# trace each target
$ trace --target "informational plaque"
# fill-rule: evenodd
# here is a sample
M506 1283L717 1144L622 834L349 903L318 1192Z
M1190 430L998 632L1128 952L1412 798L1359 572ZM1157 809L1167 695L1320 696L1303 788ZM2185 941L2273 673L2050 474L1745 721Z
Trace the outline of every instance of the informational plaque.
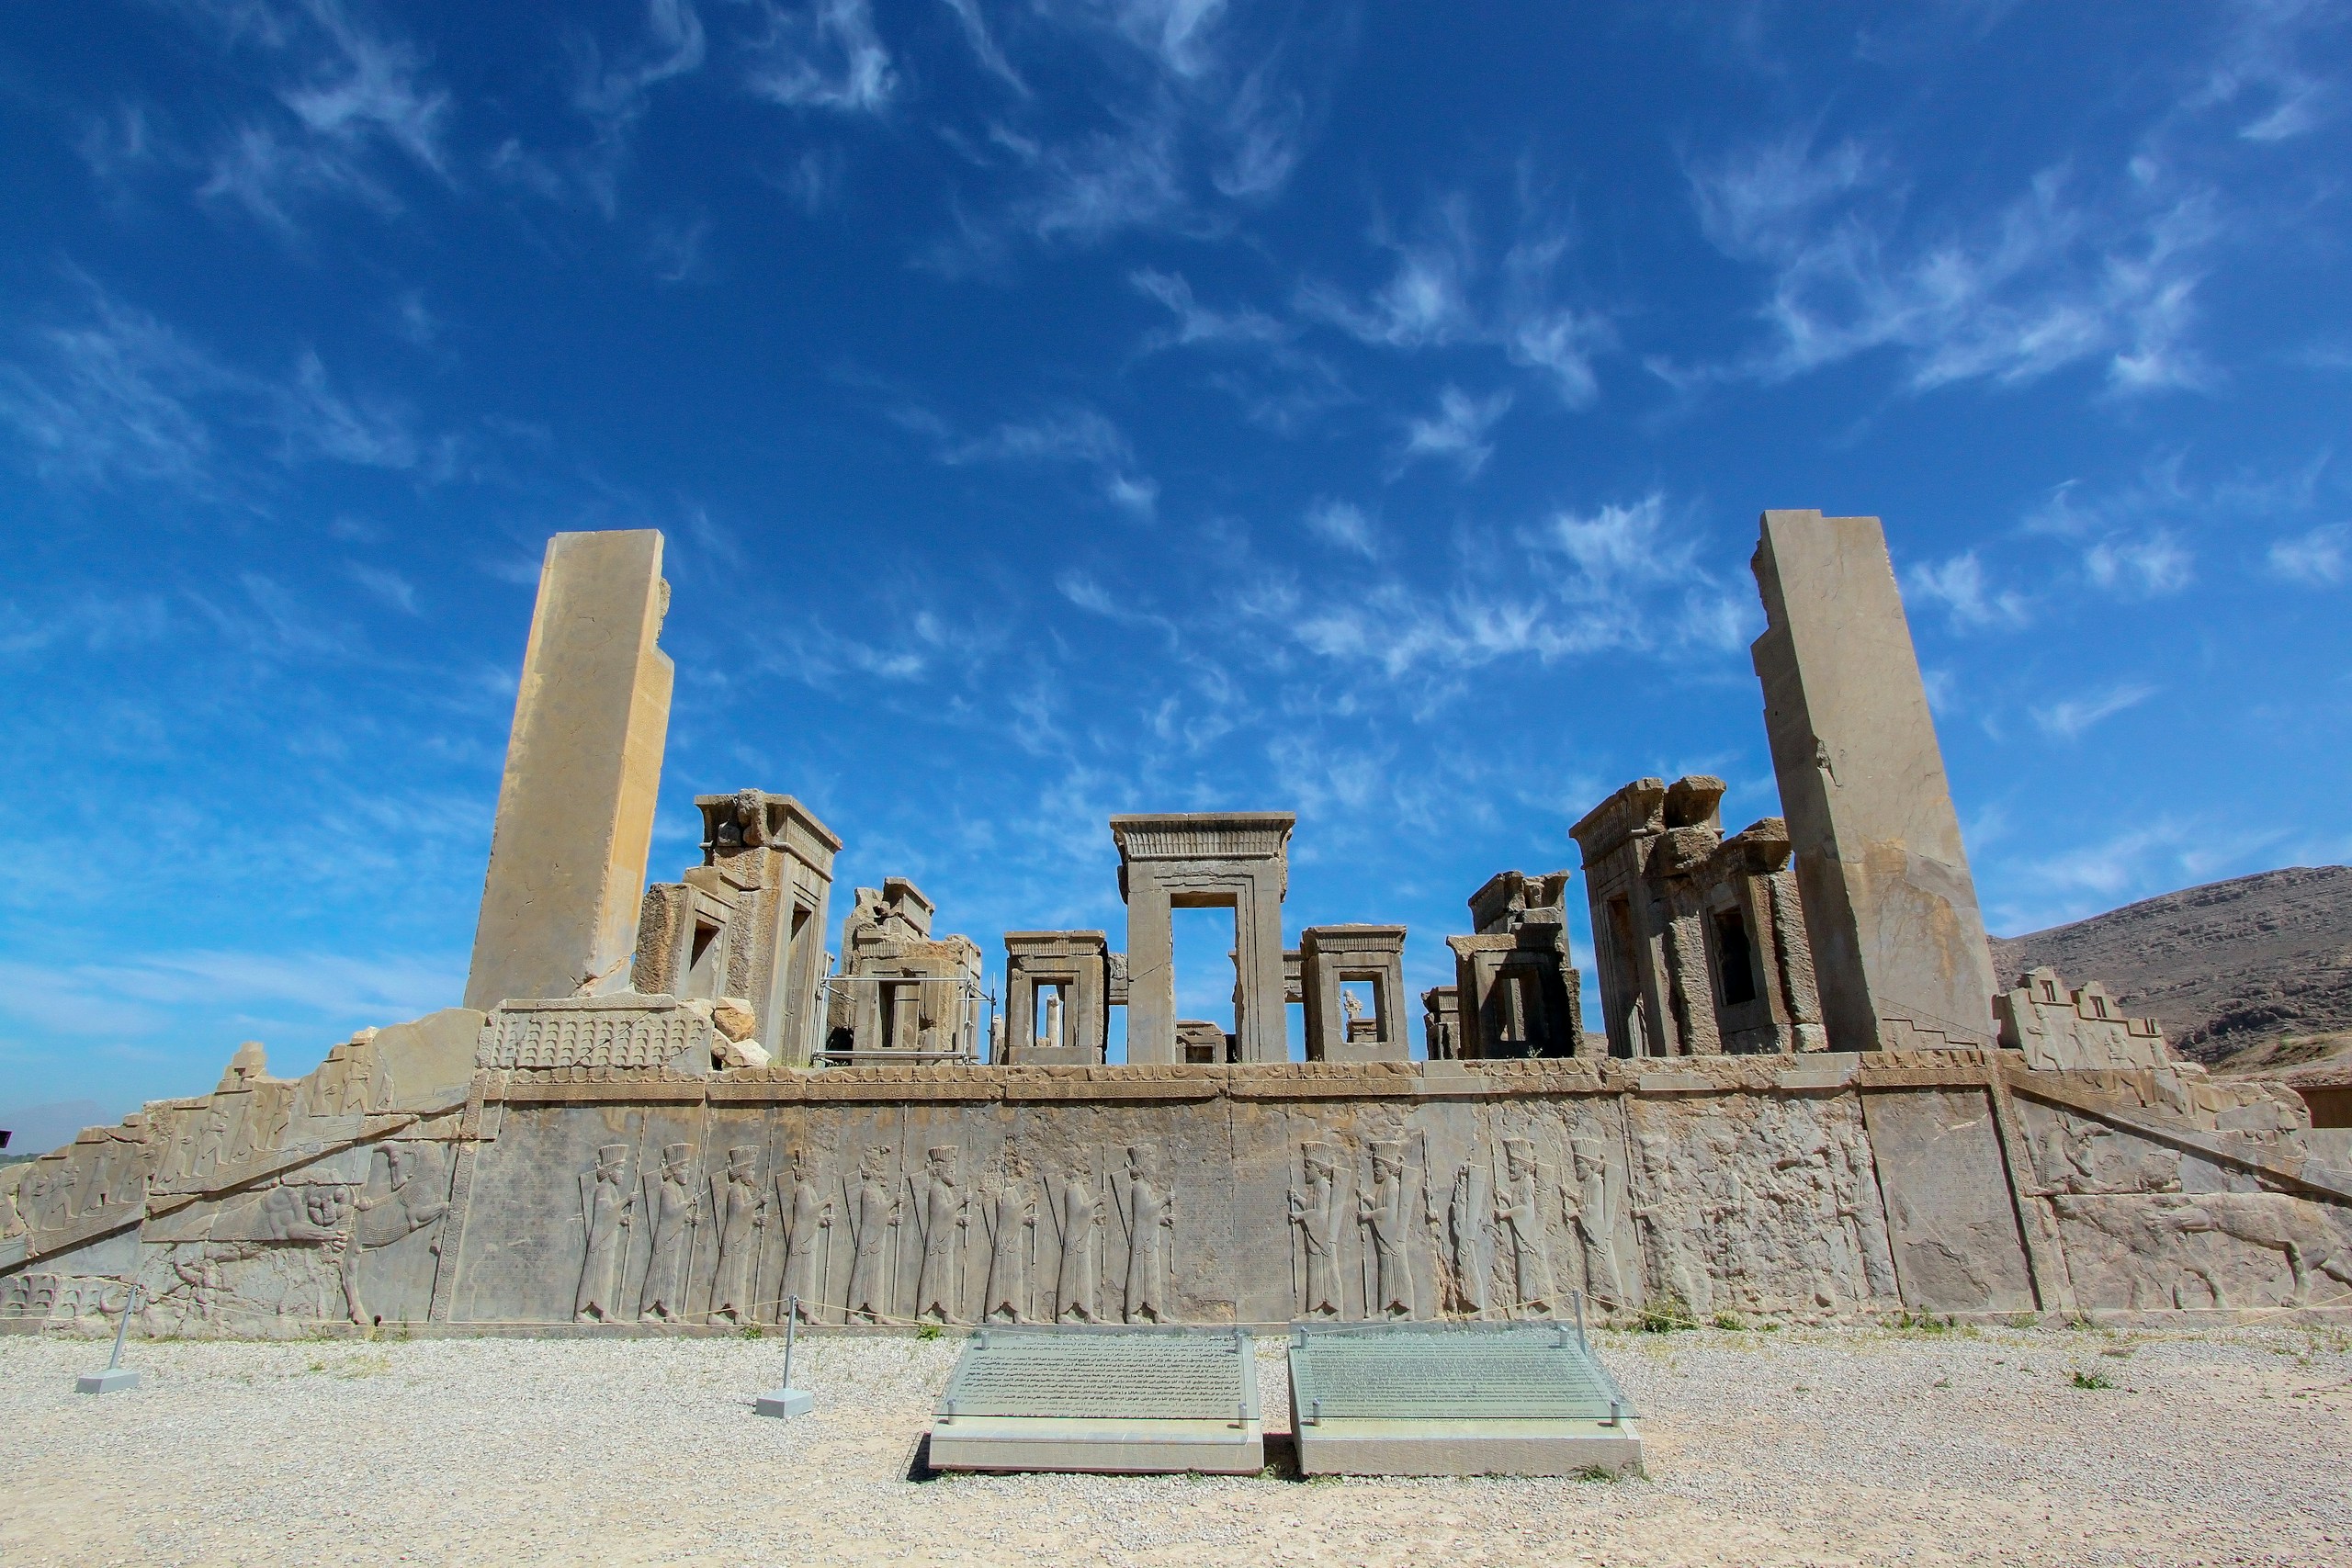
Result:
M1577 1331L1564 1324L1297 1325L1289 1347L1290 1381L1301 1468L1305 1473L1413 1474L1623 1472L1640 1466L1640 1442L1631 1403Z
M992 1327L976 1331L964 1348L936 1410L928 1459L934 1468L1004 1471L1254 1472L1265 1464L1253 1341L1238 1330L1057 1327Z

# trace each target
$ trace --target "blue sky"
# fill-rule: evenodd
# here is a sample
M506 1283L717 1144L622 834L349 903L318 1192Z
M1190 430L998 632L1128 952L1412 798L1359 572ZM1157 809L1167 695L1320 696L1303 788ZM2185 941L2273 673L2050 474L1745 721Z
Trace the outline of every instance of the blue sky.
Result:
M0 1106L85 1096L108 1109L208 1087L240 1038L301 1071L342 1033L453 1002L460 987L538 556L557 529L664 529L678 678L653 874L695 859L694 794L755 785L797 793L846 839L841 886L910 874L1000 964L1003 929L1124 925L1105 817L1134 808L1297 810L1287 923L1406 921L1413 987L1440 982L1467 894L1495 870L1574 865L1566 826L1626 779L1720 773L1731 827L1778 808L1745 644L1761 626L1746 563L1765 505L1882 514L1903 580L1989 923L2014 933L2197 881L2346 855L2352 668L2346 261L2352 23L2342 5L1246 6L1212 0L677 0L549 7L190 0L12 7L0 48ZM1220 1017L1224 937L1183 932L1184 1011Z

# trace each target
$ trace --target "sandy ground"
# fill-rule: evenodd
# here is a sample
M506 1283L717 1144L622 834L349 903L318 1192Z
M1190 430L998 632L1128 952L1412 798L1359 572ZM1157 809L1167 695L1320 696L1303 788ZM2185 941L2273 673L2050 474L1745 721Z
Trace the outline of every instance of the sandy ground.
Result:
M0 1337L0 1563L1034 1563L1765 1564L1770 1563L2352 1564L2352 1334L2247 1330L2172 1335L2008 1329L1604 1335L1600 1350L1645 1413L1648 1479L1442 1481L945 1476L910 1480L910 1462L956 1350L955 1340L827 1337L803 1341L801 1365L819 1413L790 1423L755 1417L749 1402L780 1370L778 1341L699 1339L135 1344L126 1358L146 1379L132 1393L77 1396L72 1376L104 1363L102 1344ZM1261 1349L1269 1428L1288 1428L1278 1347Z

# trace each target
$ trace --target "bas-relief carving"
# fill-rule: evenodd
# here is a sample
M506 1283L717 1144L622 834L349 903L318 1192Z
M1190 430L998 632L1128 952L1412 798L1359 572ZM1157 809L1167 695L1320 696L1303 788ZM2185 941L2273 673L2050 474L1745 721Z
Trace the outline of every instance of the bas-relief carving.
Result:
M1877 1185L1870 1179L1866 1142L1855 1101L1849 1097L1704 1095L1630 1101L1636 1216L1648 1292L1701 1316L1725 1310L1807 1316L1894 1308L1896 1280Z
M1003 1114L949 1103L670 1109L592 1102L509 1106L478 1155L468 1280L455 1321L763 1323L800 1295L804 1322L1122 1321L1559 1315L1577 1290L1599 1314L1632 1313L1655 1295L1690 1309L1818 1317L1894 1310L2031 1310L2021 1257L2004 1267L1972 1225L2014 1229L1989 1103L1981 1090L1579 1094L1463 1102L1314 1101L1235 1116L1242 1103L1048 1104ZM2060 1260L2085 1308L2352 1306L2340 1211L2275 1191L2222 1157L2157 1146L2098 1118L2018 1098L2030 1201L2049 1205ZM319 1322L422 1317L450 1197L446 1147L395 1139L318 1159L147 1224L152 1324L160 1331L282 1335ZM64 1213L83 1191L134 1189L143 1150L165 1151L176 1119L159 1107L141 1139L83 1140L74 1154L14 1173L15 1202ZM0 1278L0 1313L85 1311L79 1247Z
M882 1322L890 1316L889 1275L893 1249L889 1245L902 1217L902 1206L890 1176L890 1149L877 1145L865 1150L854 1175L845 1180L844 1207L850 1222L852 1258L844 1314L847 1321Z
M922 1172L910 1179L913 1215L921 1247L913 1317L938 1322L961 1321L963 1243L971 1224L970 1198L960 1176L960 1147L946 1144L927 1149Z
M1347 1305L1340 1260L1341 1197L1339 1154L1332 1145L1313 1142L1301 1147L1302 1182L1289 1193L1289 1217L1299 1236L1299 1316L1309 1319L1334 1319L1345 1315Z
M837 1211L826 1168L802 1146L790 1152L787 1168L777 1174L779 1220L783 1225L784 1266L778 1294L779 1301L797 1303L794 1313L802 1323L821 1322L831 1240Z
M612 1144L599 1147L593 1168L578 1177L585 1251L573 1305L573 1320L583 1323L617 1321L623 1267L628 1248L628 1231L637 1200L628 1182L628 1145Z
M1055 1320L1063 1323L1091 1323L1100 1321L1100 1261L1104 1247L1105 1216L1093 1165L1081 1156L1064 1171L1052 1208L1057 1233L1057 1262L1055 1298Z
M2343 1209L2289 1193L2263 1190L2253 1173L2225 1167L2188 1150L2161 1145L2097 1118L2020 1097L2018 1103L2043 1201L2055 1217L2078 1306L2143 1310L2345 1305L2352 1280L2352 1234Z
M671 1143L662 1148L659 1169L645 1177L643 1196L650 1231L649 1257L639 1301L638 1315L641 1321L678 1322L686 1316L686 1267L700 1206L693 1178L693 1146L684 1143Z
M988 1272L978 1315L982 1321L1021 1323L1032 1321L1036 1314L1030 1284L1040 1215L1037 1195L1018 1152L1008 1152L1001 1177L981 1186L980 1205L989 1252Z
M1411 1258L1412 1225L1426 1214L1426 1190L1415 1203L1406 1143L1388 1138L1371 1143L1370 1181L1359 1195L1356 1217L1369 1244L1366 1253L1368 1315L1375 1317L1413 1318L1416 1294Z
M760 1148L744 1144L729 1148L726 1166L711 1177L711 1209L717 1257L708 1314L709 1321L740 1325L755 1321L755 1268L762 1235L767 1223L769 1202L765 1179L759 1167Z
M1169 1280L1174 1261L1175 1190L1156 1146L1147 1143L1128 1145L1124 1175L1114 1179L1127 1253L1122 1318L1130 1324L1171 1322Z

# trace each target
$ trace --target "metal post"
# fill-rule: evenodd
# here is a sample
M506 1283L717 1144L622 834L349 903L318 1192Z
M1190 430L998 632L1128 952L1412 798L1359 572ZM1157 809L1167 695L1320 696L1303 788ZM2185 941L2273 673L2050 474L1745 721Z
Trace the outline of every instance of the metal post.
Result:
M792 1386L792 1365L797 1334L797 1295L786 1297L786 1332L783 1386L756 1399L754 1408L757 1415L787 1417L807 1415L813 1409L813 1394Z
M1575 1313L1577 1338L1579 1348L1589 1354L1589 1348L1586 1335L1584 1314L1584 1299L1582 1291L1572 1292Z
M135 1280L130 1283L125 1304L119 1322L117 1334L114 1340L107 1371L112 1371L119 1369L130 1318L136 1311L140 1292L140 1283Z
M137 1371L121 1367L120 1359L130 1319L138 1307L141 1288L135 1278L130 1284L107 1367L99 1373L81 1375L76 1381L76 1391L87 1393L102 1393L138 1387L141 1375Z

